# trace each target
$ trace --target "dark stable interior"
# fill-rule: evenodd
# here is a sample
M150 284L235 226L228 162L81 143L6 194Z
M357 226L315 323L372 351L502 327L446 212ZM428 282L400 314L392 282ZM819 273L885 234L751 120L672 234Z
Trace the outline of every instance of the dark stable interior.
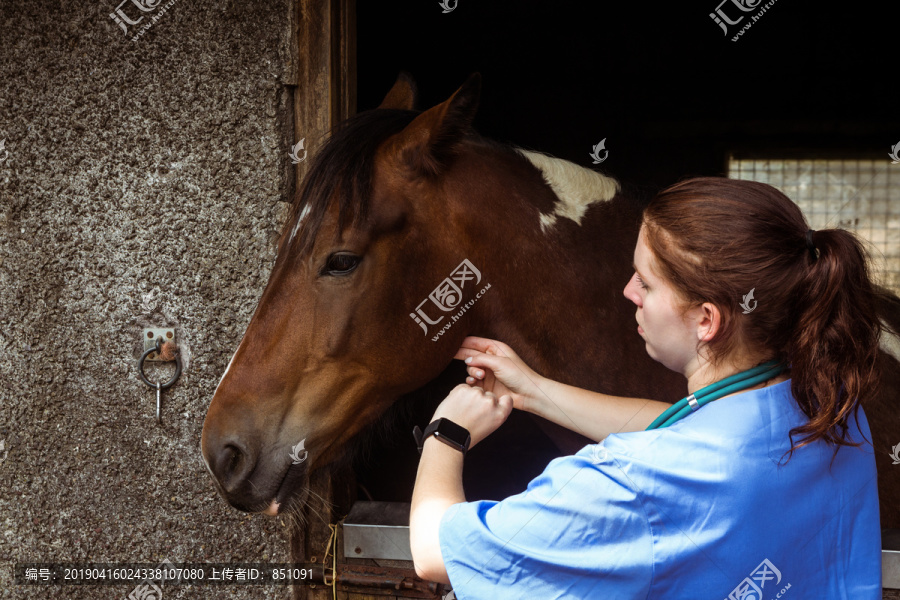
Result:
M482 96L474 127L486 137L549 153L610 174L647 194L689 176L726 174L727 156L847 158L883 157L900 138L900 84L889 65L897 53L890 19L871 8L776 1L735 43L731 39L741 26L730 26L727 37L711 17L718 3L588 3L575 1L495 3L460 0L452 12L444 14L438 2L357 3L358 112L377 107L401 70L410 72L419 86L419 109L426 109L448 98L473 71L482 73ZM411 432L413 425L425 426L438 402L466 375L457 361L433 383L401 400L359 445L354 467L360 484L376 500L409 502L418 458ZM468 455L463 478L468 499L499 499L521 491L558 452L529 416L515 413L508 422ZM599 166L592 166L588 153L604 137L610 157Z

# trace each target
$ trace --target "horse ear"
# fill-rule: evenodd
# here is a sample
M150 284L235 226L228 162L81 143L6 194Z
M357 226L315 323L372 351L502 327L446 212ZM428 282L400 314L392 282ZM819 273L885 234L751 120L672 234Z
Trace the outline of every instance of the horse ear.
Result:
M478 107L481 84L481 77L479 73L473 73L459 89L447 100L418 115L406 128L397 135L395 148L404 164L415 172L436 175L450 156L458 143L470 128Z
M417 102L417 87L412 75L405 71L401 71L395 83L378 108L383 109L395 109L414 110Z

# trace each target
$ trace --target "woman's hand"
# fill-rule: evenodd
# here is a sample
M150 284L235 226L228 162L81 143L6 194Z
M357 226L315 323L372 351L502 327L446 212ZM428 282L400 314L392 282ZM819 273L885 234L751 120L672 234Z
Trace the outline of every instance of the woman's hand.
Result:
M670 405L666 403L649 399L613 396L566 385L538 374L526 365L507 344L493 340L471 336L466 338L454 358L466 360L468 375L467 382L492 392L497 397L510 396L514 408L527 411L596 441L602 440L611 433L642 431Z
M500 397L509 395L515 409L536 412L533 405L544 397L542 386L544 379L523 362L509 346L501 342L484 338L470 336L465 338L459 350L454 358L464 360L467 365L467 384L475 385Z
M431 420L446 418L467 429L471 435L470 449L498 428L507 419L513 408L511 396L507 395L498 397L492 392L464 384L460 384L453 389L437 408Z

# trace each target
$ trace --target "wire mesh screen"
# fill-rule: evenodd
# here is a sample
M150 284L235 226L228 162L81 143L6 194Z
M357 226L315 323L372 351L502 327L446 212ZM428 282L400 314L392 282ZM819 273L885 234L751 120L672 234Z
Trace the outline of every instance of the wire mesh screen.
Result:
M800 207L812 229L843 228L854 232L864 240L872 258L873 274L879 283L900 294L900 165L892 164L889 159L879 160L741 159L732 157L729 161L729 177L756 181L769 184L779 189Z

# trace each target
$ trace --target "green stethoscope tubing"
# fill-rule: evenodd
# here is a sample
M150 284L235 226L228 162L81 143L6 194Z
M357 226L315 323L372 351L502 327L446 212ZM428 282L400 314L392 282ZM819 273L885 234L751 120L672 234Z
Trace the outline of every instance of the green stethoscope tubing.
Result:
M786 364L773 360L737 374L730 376L703 388L675 403L655 419L647 429L649 430L667 427L708 403L728 395L759 384L780 374L786 369Z

